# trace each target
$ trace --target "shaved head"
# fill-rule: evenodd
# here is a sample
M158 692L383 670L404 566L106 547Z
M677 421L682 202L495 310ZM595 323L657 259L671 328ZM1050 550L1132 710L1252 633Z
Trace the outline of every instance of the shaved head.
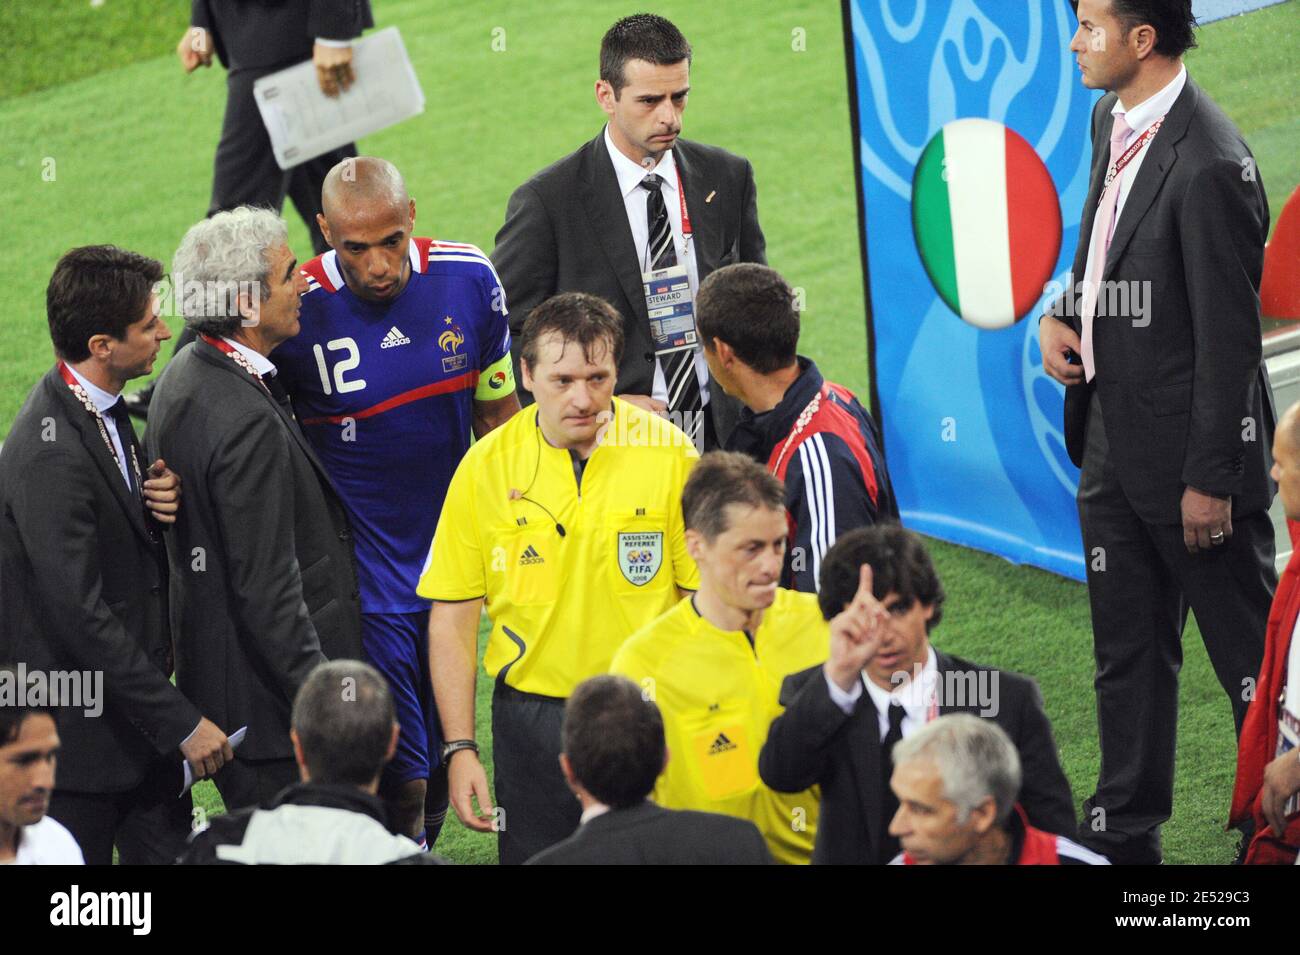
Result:
M415 202L410 199L402 176L392 163L375 157L356 157L343 160L328 173L322 189L322 212L316 218L325 238L337 255L337 263L348 287L359 297L374 302L389 302L404 290L410 274L408 251L415 219Z
M403 177L394 165L386 160L375 157L362 156L343 160L331 169L324 182L322 192L322 209L327 219L349 218L362 210L396 209L403 212L410 201Z

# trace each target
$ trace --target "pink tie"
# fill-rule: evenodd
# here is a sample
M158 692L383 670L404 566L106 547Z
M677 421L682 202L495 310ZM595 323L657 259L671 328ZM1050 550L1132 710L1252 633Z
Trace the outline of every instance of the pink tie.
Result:
M1093 224L1088 261L1091 282L1085 283L1081 306L1081 357L1087 381L1091 381L1095 375L1092 326L1096 310L1096 303L1115 223L1115 215L1122 176L1117 175L1103 193ZM1122 114L1115 114L1110 141L1110 156L1107 170L1112 166L1124 151L1126 139L1132 130Z

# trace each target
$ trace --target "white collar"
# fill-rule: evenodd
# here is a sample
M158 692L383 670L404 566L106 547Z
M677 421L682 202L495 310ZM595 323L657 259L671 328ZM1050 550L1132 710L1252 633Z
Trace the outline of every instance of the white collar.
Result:
M121 395L113 395L99 387L79 373L70 363L65 362L65 364L86 392L101 415L105 413L119 401Z
M935 649L927 643L927 659L921 667L919 680L913 679L915 672L908 674L909 679L901 682L891 691L880 687L863 672L862 680L877 711L884 714L892 703L897 703L903 706L908 716L920 722L924 722L929 703L936 698L932 691L938 679Z
M1187 78L1185 66L1181 66L1175 78L1162 89L1131 109L1126 110L1122 103L1117 99L1111 111L1113 115L1123 115L1134 135L1141 134L1158 119L1168 113L1184 88Z
M652 172L660 176L664 188L675 195L677 188L677 178L675 161L673 151L669 150L663 154L654 168L648 169L633 161L619 150L613 141L607 124L604 131L604 141L613 163L621 194L625 199L638 187L648 174Z
M580 819L580 824L589 822L590 820L607 813L611 811L611 807L605 804L594 802L582 812Z
M274 376L277 371L276 366L267 358L246 345L226 337L221 339L234 348L249 361L258 374L264 377Z

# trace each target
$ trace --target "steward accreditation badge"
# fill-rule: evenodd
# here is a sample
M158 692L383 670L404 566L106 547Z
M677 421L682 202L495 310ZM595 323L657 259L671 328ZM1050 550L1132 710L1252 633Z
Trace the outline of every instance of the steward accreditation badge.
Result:
M659 357L672 352L695 348L698 340L695 320L693 299L686 267L680 264L672 267L641 273L655 355Z
M653 580L662 565L664 532L619 532L617 538L617 559L624 578L634 585L640 587Z

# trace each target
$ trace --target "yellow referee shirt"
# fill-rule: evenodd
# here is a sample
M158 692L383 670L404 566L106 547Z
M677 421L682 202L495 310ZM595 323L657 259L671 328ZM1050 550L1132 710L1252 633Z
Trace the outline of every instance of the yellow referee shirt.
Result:
M610 672L631 678L654 696L662 714L670 755L665 772L659 777L652 798L666 808L720 812L752 821L763 833L777 862L808 863L812 854L818 811L818 788L795 794L775 793L759 779L758 758L772 721L780 715L779 692L784 677L825 661L829 650L829 630L814 595L779 589L773 605L766 611L752 643L742 631L722 631L699 615L689 597L627 640L614 657Z
M698 570L686 550L681 505L682 488L698 454L688 437L669 422L615 397L613 417L603 440L588 458L579 483L570 451L549 445L541 432L535 407L526 408L472 446L453 475L417 592L433 600L454 601L483 597L493 625L484 661L487 672L523 692L566 698L581 680L607 671L614 652L628 636L671 607L679 598L677 588L698 589Z

